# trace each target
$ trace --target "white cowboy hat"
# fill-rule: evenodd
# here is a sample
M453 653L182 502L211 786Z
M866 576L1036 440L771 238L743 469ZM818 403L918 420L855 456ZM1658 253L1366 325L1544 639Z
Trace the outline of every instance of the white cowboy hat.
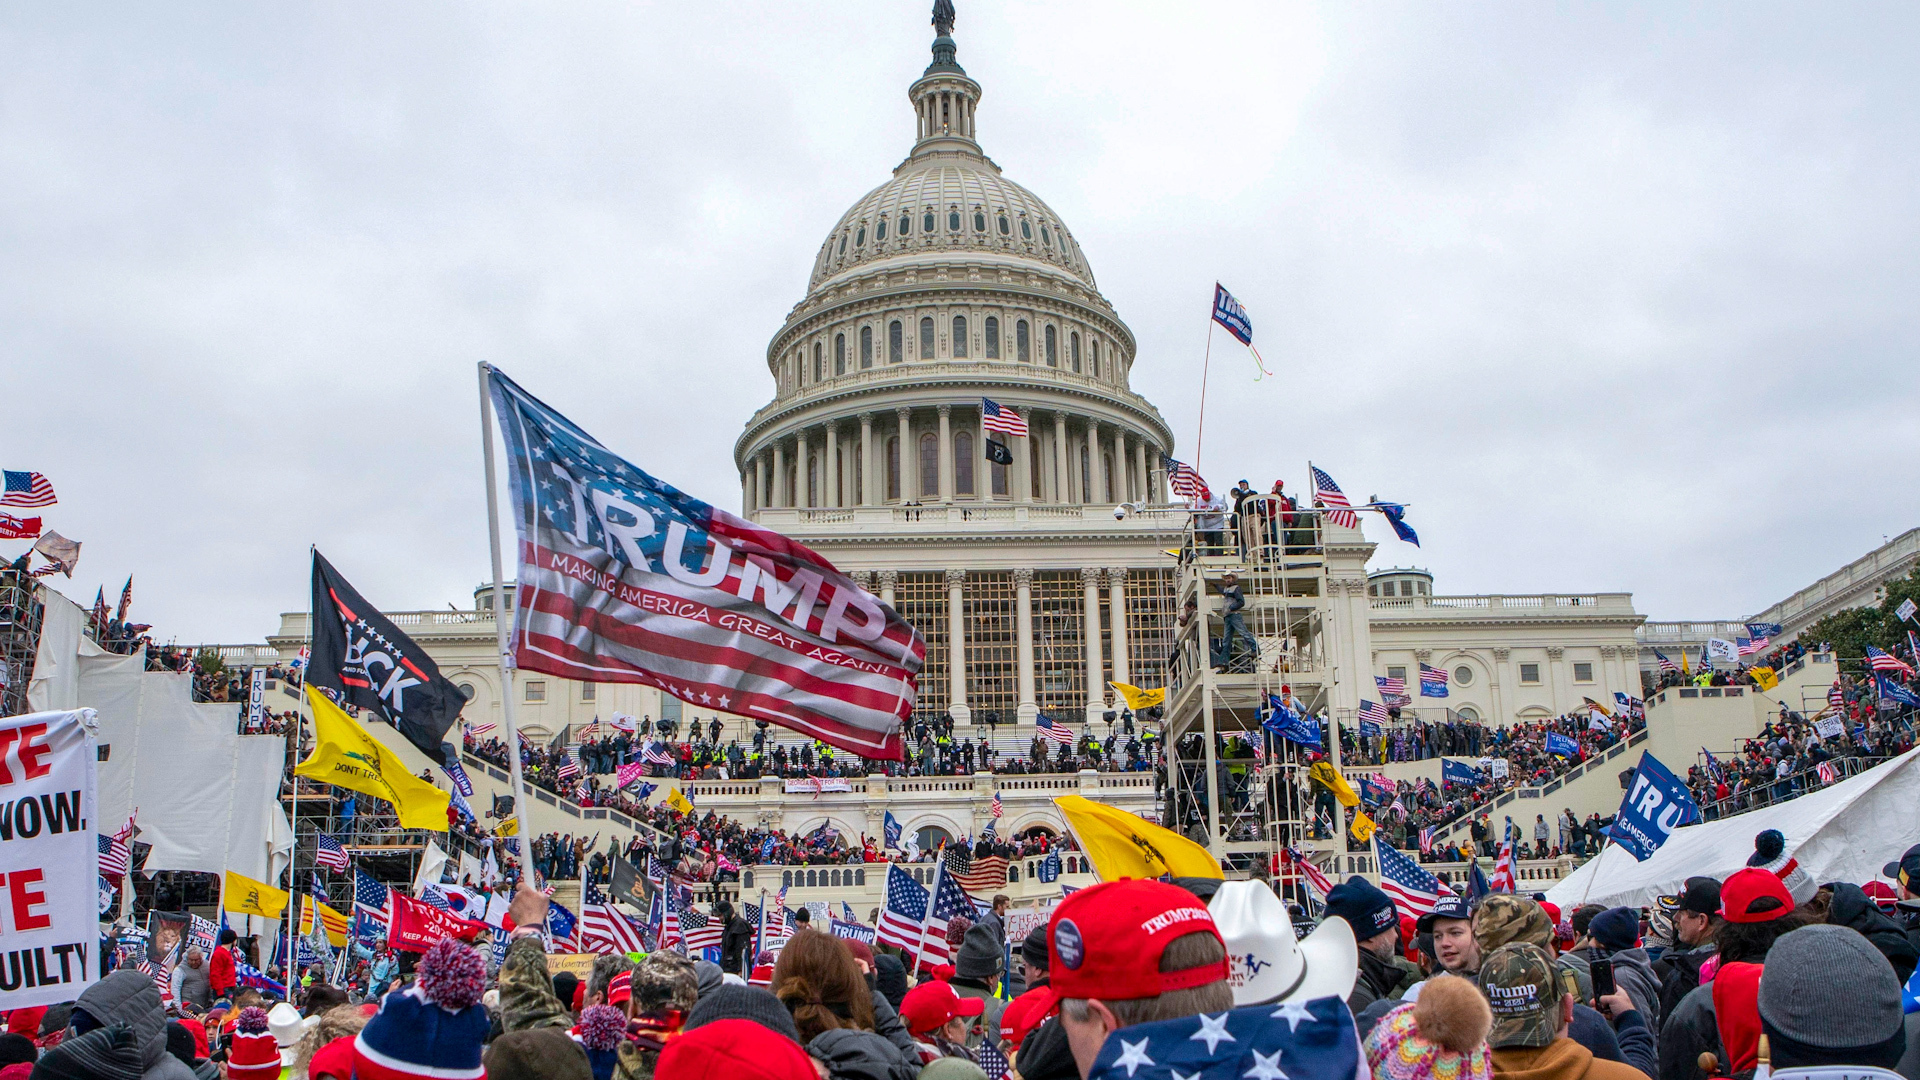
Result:
M1326 996L1350 996L1358 975L1358 948L1350 925L1343 919L1327 919L1303 939L1296 940L1285 906L1265 882L1249 880L1222 883L1208 905L1229 954L1230 980L1235 1006L1309 1000Z
M269 1030L274 1038L279 1049L283 1066L291 1064L297 1043L309 1027L318 1022L316 1018L303 1018L295 1007L288 1002L282 1001L274 1005L268 1013Z

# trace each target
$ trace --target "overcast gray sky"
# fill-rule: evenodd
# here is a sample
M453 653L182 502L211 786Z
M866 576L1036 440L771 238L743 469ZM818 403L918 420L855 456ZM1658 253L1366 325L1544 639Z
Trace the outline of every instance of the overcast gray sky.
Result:
M1208 301L1216 277L1247 305L1273 379L1216 336L1202 469L1212 482L1301 483L1310 457L1353 493L1408 500L1425 549L1383 540L1375 563L1430 566L1441 593L1630 590L1650 618L1746 616L1919 521L1920 159L1912 5L1243 5L959 3L959 59L984 88L979 131L988 154L1065 216L1140 346L1133 385L1160 406L1192 459ZM136 577L136 618L183 642L258 640L306 602L307 544L314 544L386 608L465 606L487 572L474 362L490 360L641 466L729 509L739 504L730 450L745 418L772 395L763 355L837 217L905 156L913 128L904 89L928 62L927 2L821 4L14 4L0 21L0 467L46 472L61 495L46 523L87 545L71 596Z

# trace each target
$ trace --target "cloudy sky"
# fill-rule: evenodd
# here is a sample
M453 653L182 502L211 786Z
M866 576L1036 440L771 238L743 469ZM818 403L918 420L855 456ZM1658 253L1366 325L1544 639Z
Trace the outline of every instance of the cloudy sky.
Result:
M1133 378L1193 452L1208 298L1216 277L1244 300L1275 378L1255 382L1244 352L1215 347L1201 468L1214 482L1301 483L1310 457L1353 493L1408 500L1424 550L1384 539L1376 563L1430 566L1443 593L1630 590L1650 618L1746 616L1920 521L1920 303L1920 69L1911 62L1920 10L1900 5L1252 5L996 4L959 0L960 62L984 85L980 132L989 155L1066 217L1141 347ZM926 2L747 5L659 4L9 5L0 16L0 430L0 466L46 472L61 495L46 523L86 545L72 596L136 577L136 617L184 643L257 641L304 601L309 543L387 608L466 606L487 568L474 363L491 360L640 465L718 504L738 505L730 448L745 418L772 395L763 348L797 299L826 230L906 153L913 128L904 90L928 60Z

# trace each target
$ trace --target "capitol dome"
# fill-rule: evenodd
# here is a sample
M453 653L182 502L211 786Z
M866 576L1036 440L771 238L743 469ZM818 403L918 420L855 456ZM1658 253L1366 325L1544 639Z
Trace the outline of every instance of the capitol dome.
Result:
M936 4L932 62L907 89L916 128L911 150L887 179L842 214L816 254L804 295L768 344L765 361L776 386L774 400L755 414L735 445L746 513L768 520L762 512L827 510L1001 502L1088 506L1164 498L1163 458L1173 450L1172 432L1155 408L1129 388L1136 341L1098 287L1086 256L1059 216L1034 193L1006 178L977 142L981 86L957 63L950 4Z

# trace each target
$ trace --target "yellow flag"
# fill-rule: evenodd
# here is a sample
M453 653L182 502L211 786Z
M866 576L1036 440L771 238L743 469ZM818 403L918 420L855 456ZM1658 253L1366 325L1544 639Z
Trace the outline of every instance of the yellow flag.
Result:
M410 773L402 761L310 684L306 695L313 711L317 740L313 754L295 768L295 774L377 797L393 804L401 827L446 832L450 794Z
M663 801L668 806L684 814L693 814L695 809L693 804L679 788L671 788Z
M508 817L500 821L492 830L493 835L501 837L510 837L517 836L519 831L519 825L517 817Z
M1322 760L1313 763L1309 769L1309 779L1330 789L1339 803L1344 806L1350 807L1358 805L1360 801L1358 794L1340 772L1334 768L1330 762Z
M1614 716L1613 711L1608 708L1603 704L1589 697L1583 696L1583 701L1592 709L1597 710L1610 719Z
M230 870L226 874L222 902L223 911L256 915L268 918L279 918L286 909L290 898L288 893Z
M1369 841L1376 828L1376 823L1363 811L1357 811L1351 826L1351 833L1354 839L1363 842Z
M1762 690L1769 691L1775 688L1779 682L1778 677L1774 670L1768 667L1755 667L1749 672Z
M1163 875L1220 878L1224 876L1217 861L1203 846L1121 809L1094 802L1081 796L1063 796L1053 800L1078 843L1094 864L1096 875L1103 882L1124 878L1156 878Z
M1114 682L1110 684L1120 693L1129 708L1137 712L1149 708L1165 705L1166 691L1163 687L1150 690L1144 690L1128 684Z
M345 915L325 904L319 903L310 895L303 895L298 932L304 936L311 933L316 910L331 944L338 947L345 946L351 922Z

